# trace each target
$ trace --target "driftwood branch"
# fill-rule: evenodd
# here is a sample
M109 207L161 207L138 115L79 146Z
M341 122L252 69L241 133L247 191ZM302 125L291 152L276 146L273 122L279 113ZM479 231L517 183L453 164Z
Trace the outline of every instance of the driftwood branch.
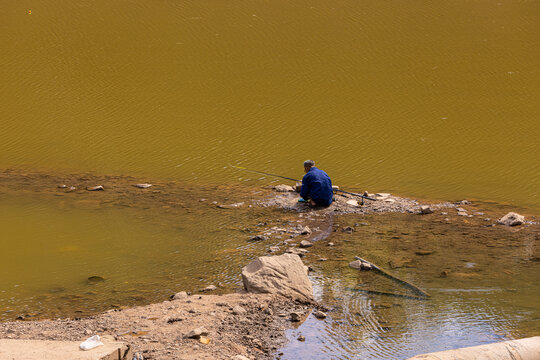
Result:
M369 294L380 295L410 299L417 300L427 300L427 298L423 296L419 297L419 296L408 295L395 293L386 292L366 289L352 288L347 287L346 290L350 290L351 291L368 293Z
M430 297L430 295L416 286L408 282L398 278L392 275L381 268L379 266L357 256L354 258L361 261L370 264L373 270L384 276L391 279L395 282L400 284L409 289L419 296L419 297L428 298Z

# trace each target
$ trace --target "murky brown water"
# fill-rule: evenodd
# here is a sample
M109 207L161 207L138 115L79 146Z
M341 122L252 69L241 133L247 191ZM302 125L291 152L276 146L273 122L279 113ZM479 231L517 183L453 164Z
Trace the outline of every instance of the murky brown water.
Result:
M89 175L73 176L34 174L12 174L0 179L0 223L4 245L0 257L0 319L82 316L112 308L161 301L180 290L197 291L211 284L218 285L220 292L232 291L241 286L240 271L253 257L265 253L265 244L247 241L251 232L258 230L255 225L263 221L276 226L288 221L288 216L273 209L243 207L228 209L217 208L221 204L233 204L265 194L265 190L236 186L193 187L180 183L156 183L149 189L139 189L132 186L136 181L130 177L108 176L94 177ZM105 186L105 191L91 192L84 189L85 184L94 184L98 181ZM62 184L77 185L74 192L56 187ZM87 279L93 276L103 277L106 281L94 283Z
M105 309L162 300L176 290L196 290L213 282L226 292L240 285L239 269L255 256L266 253L268 244L245 242L260 221L280 226L296 218L272 209L217 209L213 201L229 204L260 196L258 185L274 181L225 167L230 163L300 178L302 160L314 157L340 186L354 190L387 191L418 197L447 200L474 199L495 201L499 213L515 209L534 214L540 209L539 115L540 2L504 2L474 1L397 3L393 2L263 1L124 1L0 0L0 211L0 318L84 315ZM324 323L309 320L301 329L322 355L332 354L344 358L384 358L391 353L403 358L415 352L482 343L488 340L538 334L538 264L523 260L527 251L537 254L538 241L519 233L506 233L484 228L469 245L461 227L390 217L365 230L363 241L337 238L342 259L319 264L314 276L320 298L343 305ZM415 245L418 239L437 248L435 254L413 260L415 267L394 269L401 277L410 278L434 294L429 303L403 299L386 300L344 289L362 283L376 289L390 285L345 268L350 256L361 250L374 261L386 262L400 253L410 261L404 239ZM87 186L102 182L116 191L66 193L55 186L63 183ZM293 359L306 354L293 343L283 351ZM130 185L147 181L157 184L150 192L141 192ZM438 278L442 261L453 276ZM88 276L104 276L105 282L88 284ZM99 174L130 174L133 178ZM10 176L5 168L19 169ZM450 241L461 246L444 247Z
M301 162L310 157L320 162L338 184L348 187L443 199L475 198L540 208L539 116L540 74L537 63L540 56L540 3L536 1L462 1L444 2L338 1L171 1L43 0L2 1L0 26L0 166L57 171L138 174L195 181L234 181L252 176L222 169L229 162L297 177L301 175Z

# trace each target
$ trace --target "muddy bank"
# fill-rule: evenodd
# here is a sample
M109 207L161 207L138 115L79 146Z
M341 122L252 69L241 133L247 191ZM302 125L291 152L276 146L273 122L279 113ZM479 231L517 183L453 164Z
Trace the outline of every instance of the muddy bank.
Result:
M192 295L181 299L122 310L112 310L102 314L82 319L66 319L25 322L8 322L0 323L0 338L15 339L58 340L82 341L93 335L108 336L131 345L134 353L142 355L139 359L235 359L235 356L244 356L250 359L272 359L276 351L285 341L284 330L299 323L290 321L290 314L294 312L306 317L310 315L311 307L279 296L260 294L230 294L226 295ZM188 338L189 333L200 328L203 335Z

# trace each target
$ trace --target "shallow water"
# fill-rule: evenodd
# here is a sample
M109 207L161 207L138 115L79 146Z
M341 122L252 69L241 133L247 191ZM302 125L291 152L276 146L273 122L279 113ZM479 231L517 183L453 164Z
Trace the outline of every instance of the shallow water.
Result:
M351 226L355 223L369 223L369 226L358 226L352 236L337 232L314 248L314 259L319 254L330 259L325 262L316 262L314 276L316 297L330 307L329 317L323 321L311 317L296 330L288 331L291 342L282 349L284 359L404 359L418 354L536 335L540 332L540 309L537 304L540 293L540 273L538 229L516 231L506 228L487 228L471 220L472 224L454 216L450 225L442 218L438 221L415 215L394 215L388 214L362 217L344 217L340 219L341 226ZM411 291L373 272L361 272L347 267L356 255L369 260L397 276L422 288L432 296L428 301L396 296L381 295L365 292L369 290L415 297ZM417 255L417 251L432 251L431 255ZM301 334L307 338L305 343L295 340ZM335 242L335 247L325 246L328 241Z
M230 162L295 177L301 176L301 161L311 157L330 173L337 184L358 190L391 191L408 195L442 199L483 199L540 209L539 115L540 2L534 1L472 1L395 3L391 1L231 1L94 1L32 0L15 2L3 0L0 18L0 167L141 175L197 181L233 182L254 176L223 169Z
M208 197L230 205L246 194L238 196L238 188L216 190L187 188L181 185L153 186L162 190L141 190L128 185L116 184L117 190L110 185L102 192L79 191L71 193L53 186L42 193L0 192L0 226L3 230L3 249L0 253L0 320L83 316L113 308L162 301L178 291L197 291L211 284L217 285L220 292L230 292L241 286L240 271L252 258L265 253L265 244L248 241L251 232L259 229L255 225L266 219L268 224L280 225L287 222L286 216L272 209L242 207L230 210L217 208ZM91 282L87 278L97 275L106 281Z

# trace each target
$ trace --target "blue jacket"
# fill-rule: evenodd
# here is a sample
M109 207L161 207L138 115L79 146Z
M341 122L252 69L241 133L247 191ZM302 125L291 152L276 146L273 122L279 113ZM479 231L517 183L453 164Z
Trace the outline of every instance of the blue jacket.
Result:
M317 205L328 206L332 203L333 193L331 179L325 172L313 166L304 176L302 180L302 184L300 196L305 199L311 198Z

